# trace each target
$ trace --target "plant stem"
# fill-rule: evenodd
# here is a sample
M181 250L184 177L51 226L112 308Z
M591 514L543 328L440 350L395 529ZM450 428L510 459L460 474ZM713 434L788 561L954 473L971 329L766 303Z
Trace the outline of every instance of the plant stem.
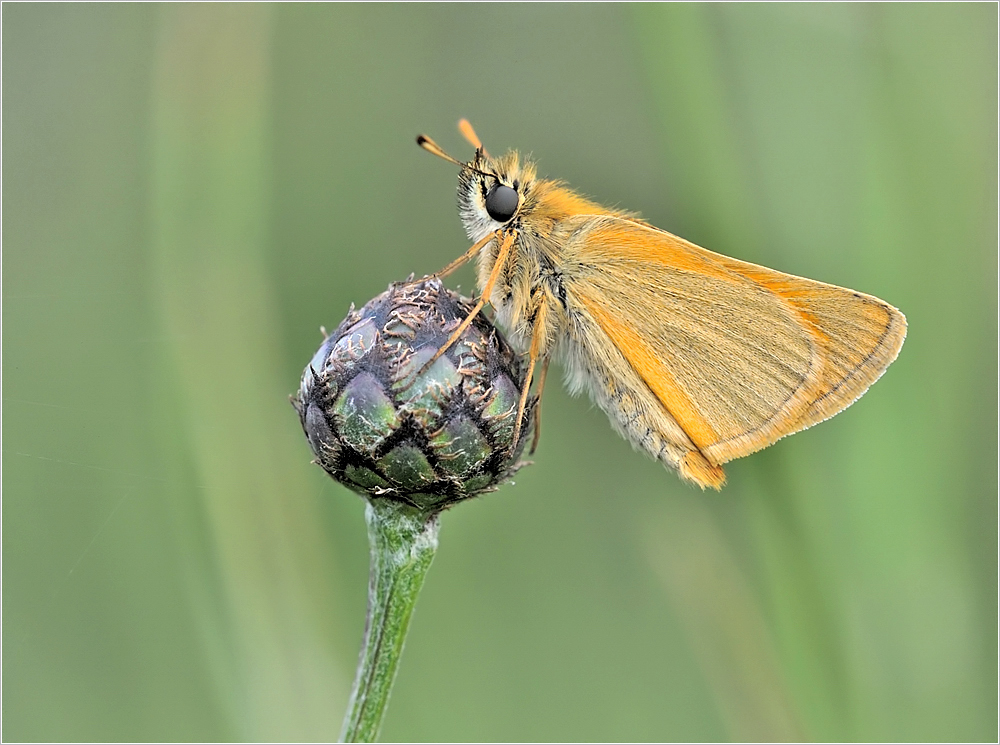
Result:
M368 606L366 628L357 672L340 738L342 742L373 742L377 736L383 719L414 605L437 548L438 514L424 512L390 499L370 499L365 507L371 552Z

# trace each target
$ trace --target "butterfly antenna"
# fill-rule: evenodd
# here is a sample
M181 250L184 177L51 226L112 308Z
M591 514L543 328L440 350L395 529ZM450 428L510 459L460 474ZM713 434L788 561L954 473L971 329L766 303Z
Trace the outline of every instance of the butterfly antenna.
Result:
M449 155L435 142L430 138L425 135L421 134L416 137L417 144L424 149L433 154L460 167L464 167L467 165Z
M420 147L433 154L464 169L469 169L485 176L495 175L475 167L472 163L464 163L449 155L435 142L426 135L421 134L417 136L416 141ZM482 151L481 146L477 152Z
M490 157L486 151L471 124L468 120L463 118L458 123L458 128L463 137L478 150L480 150L486 157Z

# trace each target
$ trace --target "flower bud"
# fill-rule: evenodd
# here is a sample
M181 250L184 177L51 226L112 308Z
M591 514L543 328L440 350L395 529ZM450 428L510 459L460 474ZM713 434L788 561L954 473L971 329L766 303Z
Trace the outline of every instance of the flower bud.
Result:
M498 330L481 313L463 333L432 365L422 370L472 310L470 301L444 288L438 279L394 284L359 310L352 308L337 330L326 338L303 373L300 390L292 399L317 462L336 480L360 494L400 500L423 510L438 510L482 492L491 491L518 469L536 401L529 397L516 447L511 451L520 393L527 370Z

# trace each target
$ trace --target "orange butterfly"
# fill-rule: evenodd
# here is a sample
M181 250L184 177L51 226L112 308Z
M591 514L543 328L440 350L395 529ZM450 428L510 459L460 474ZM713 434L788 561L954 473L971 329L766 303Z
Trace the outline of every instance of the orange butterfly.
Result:
M490 157L467 121L458 126L476 150L473 160L462 164L423 134L416 139L424 149L459 166L458 210L473 247L435 276L445 275L477 256L480 300L448 344L453 343L487 301L495 308L499 320L531 360L517 415L515 432L519 432L535 366L540 360L539 395L553 352L565 362L568 385L573 393L586 389L622 436L697 485L719 489L726 480L721 466L839 413L860 397L897 356L906 335L906 318L896 308L873 296L776 271L713 253L640 220L636 214L605 208L573 192L561 182L537 178L535 165L511 151L500 157Z

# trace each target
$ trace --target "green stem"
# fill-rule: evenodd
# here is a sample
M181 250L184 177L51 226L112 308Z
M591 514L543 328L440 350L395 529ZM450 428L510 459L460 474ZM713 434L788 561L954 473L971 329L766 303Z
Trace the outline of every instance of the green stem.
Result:
M367 503L366 512L371 553L367 623L357 672L340 739L344 742L373 742L377 736L383 719L414 605L438 545L438 515L427 513L388 499L372 499Z

